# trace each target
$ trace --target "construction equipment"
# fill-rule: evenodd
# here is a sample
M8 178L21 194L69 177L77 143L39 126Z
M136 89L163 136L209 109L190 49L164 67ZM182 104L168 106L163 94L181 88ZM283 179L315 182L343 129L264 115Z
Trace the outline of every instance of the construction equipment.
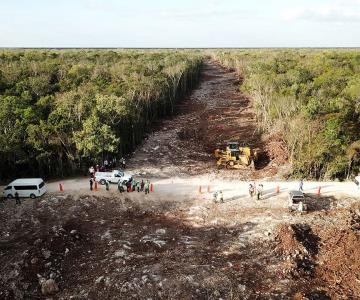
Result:
M239 169L245 166L252 167L250 168L255 169L255 163L257 159L257 152L249 147L240 147L239 142L229 142L227 145L226 150L222 150L218 149L215 150L215 156L217 159L217 164L218 168L224 167L228 169Z

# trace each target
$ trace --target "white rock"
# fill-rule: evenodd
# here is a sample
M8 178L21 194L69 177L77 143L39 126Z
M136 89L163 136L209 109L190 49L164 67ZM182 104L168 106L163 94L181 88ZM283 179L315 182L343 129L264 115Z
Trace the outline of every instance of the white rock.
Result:
M105 276L101 276L97 278L95 282L97 284L98 284L103 281L104 277Z
M156 232L156 234L161 234L162 235L166 233L166 230L164 229L157 229Z
M101 240L108 239L110 240L111 239L111 235L110 230L108 230L101 236Z
M38 260L37 258L32 258L30 262L32 263L30 264L35 264L39 261Z
M126 251L124 250L119 250L115 252L114 256L117 257L125 257L126 255Z
M43 295L49 295L54 294L59 291L58 285L56 283L54 279L50 279L43 281L41 284L41 291Z
M46 259L50 258L51 254L52 253L48 250L46 250L42 249L42 253L45 259Z
M244 292L246 290L246 286L241 284L239 284L238 287L240 291Z

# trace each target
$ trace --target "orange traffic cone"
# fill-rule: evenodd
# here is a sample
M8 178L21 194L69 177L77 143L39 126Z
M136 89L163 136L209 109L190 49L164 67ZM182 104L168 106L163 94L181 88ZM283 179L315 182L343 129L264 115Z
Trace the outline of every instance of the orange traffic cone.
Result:
M59 183L59 191L62 192L64 191L63 186L63 184L61 183Z

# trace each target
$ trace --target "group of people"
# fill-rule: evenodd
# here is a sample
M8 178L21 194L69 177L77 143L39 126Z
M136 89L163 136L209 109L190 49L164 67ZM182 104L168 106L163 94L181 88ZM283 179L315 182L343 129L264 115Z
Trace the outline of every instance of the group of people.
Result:
M253 182L249 184L249 193L251 198L253 198L255 195L257 200L260 200L264 189L263 184L258 184L257 186L255 182ZM224 198L222 190L218 191L215 191L213 194L213 201L216 203L221 202L219 203L224 203Z
M126 184L125 184L120 181L119 181L118 185L118 189L120 193L125 192L125 190L128 192L136 192L134 191L141 192L145 192L145 194L149 194L151 185L149 180L144 181L142 178L141 182L139 181L137 181L133 179L130 181L126 182Z
M102 167L97 164L94 168L94 166L91 166L88 171L89 171L91 178L93 178L94 177L96 172L105 172L109 170L111 168L116 167L117 163L117 161L115 157L114 159L110 161L106 160L108 159L104 160ZM122 157L119 161L119 167L123 169L127 168L126 167L126 162L125 158Z
M256 194L256 199L259 200L260 200L264 189L263 184L258 184L257 186L255 182L253 182L249 184L249 194L252 199Z

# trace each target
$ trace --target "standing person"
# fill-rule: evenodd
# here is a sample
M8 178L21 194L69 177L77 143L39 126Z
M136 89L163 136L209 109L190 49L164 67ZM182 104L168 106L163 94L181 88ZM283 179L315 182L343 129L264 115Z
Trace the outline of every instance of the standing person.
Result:
M95 173L95 170L93 166L92 165L89 169L89 171L91 178L93 178Z
M213 199L214 203L217 203L218 192L216 190L213 194Z
M251 182L249 185L249 194L251 198L254 196L255 188Z
M119 180L118 185L118 189L120 193L123 193L124 192L124 188L122 183L121 180Z
M90 191L94 190L93 189L93 186L94 180L91 176L89 183L90 183Z
M299 185L299 191L303 191L303 187L304 181L305 180L301 179Z
M21 204L18 192L16 190L15 194L16 206L17 204L21 205Z
M106 187L106 191L109 191L110 186L109 188L109 182L107 179L105 182Z
M259 184L257 190L257 200L261 200L260 199L262 195L263 189L263 184Z
M133 193L136 189L136 181L134 180L132 180L132 191Z
M144 190L144 186L145 184L143 178L140 185L140 191L143 192Z
M145 184L145 194L149 194L150 190L150 183L148 179Z
M125 158L122 158L122 166L124 170L126 167L126 163Z
M140 183L138 180L136 183L137 192L140 192Z
M107 171L108 167L108 160L106 160L105 159L104 164L105 171Z
M224 203L223 193L221 189L219 192L219 197L220 203Z
M131 192L131 181L127 181L126 184L127 188L127 192Z

